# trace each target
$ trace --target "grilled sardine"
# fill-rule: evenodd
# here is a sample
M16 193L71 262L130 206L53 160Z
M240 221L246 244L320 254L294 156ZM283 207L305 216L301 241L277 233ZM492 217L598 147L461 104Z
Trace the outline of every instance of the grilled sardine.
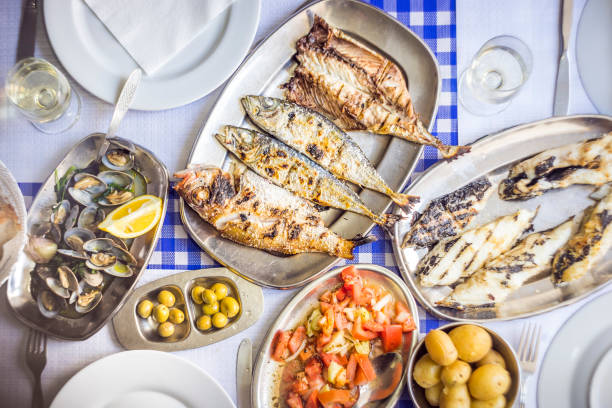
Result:
M428 132L415 112L405 80L399 67L375 51L338 29L330 26L320 17L315 16L314 23L308 34L298 40L296 57L299 64L289 82L284 85L286 98L293 102L321 112L335 119L336 124L345 130L368 130L375 133L393 135L416 143L435 146L445 158L450 158L469 151L469 146L447 146Z
M305 156L297 152L288 146L271 137L253 130L226 125L216 137L223 146L234 154L252 170L277 185L285 188L299 196L325 207L332 207L357 213L368 217L381 226L389 229L400 217L396 215L390 214L377 215L367 208L356 193L343 182Z
M408 208L418 201L418 197L396 193L384 181L359 147L349 136L322 115L314 111L280 99L261 96L245 96L241 101L248 116L261 128L286 144L305 155L340 179L345 180L366 188L380 192L388 196L401 207Z
M174 188L192 209L221 233L221 236L241 244L265 250L288 255L309 252L321 252L348 259L353 259L352 251L355 247L373 240L369 237L353 240L344 239L325 227L322 220L313 205L282 188L275 186L251 171L246 171L239 175L232 175L214 167L206 167L202 166L177 172L174 176L182 179Z
M471 307L490 307L502 302L513 292L519 288L528 280L542 273L550 270L552 258L559 248L565 245L577 228L578 222L572 219L556 227L545 231L533 233L527 236L509 251L502 254L471 275L465 282L457 286L451 294L437 304L446 307L460 309Z
M432 200L423 213L412 226L405 236L401 247L430 247L442 239L459 234L484 207L493 190L491 182L486 177L482 177L446 195Z
M515 213L501 217L482 226L466 231L462 235L441 241L420 261L417 272L421 286L428 287L453 284L462 277L468 277L488 261L495 258L512 247L521 235L531 227L535 212L525 209L521 209Z
M526 199L541 195L548 190L562 188L575 184L600 185L612 181L612 131L599 138L563 146L545 151L514 165L510 170L507 178L500 183L499 190L500 197L505 200Z

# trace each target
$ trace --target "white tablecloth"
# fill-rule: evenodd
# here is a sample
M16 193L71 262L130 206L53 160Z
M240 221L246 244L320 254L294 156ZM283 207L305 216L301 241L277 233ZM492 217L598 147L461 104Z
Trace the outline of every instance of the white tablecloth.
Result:
M459 106L459 142L465 144L484 134L527 121L544 118L551 115L558 49L558 1L486 1L462 0L457 2L457 25L458 73L462 72L477 49L489 38L501 34L514 34L526 41L534 54L534 67L532 76L522 92L507 110L493 117L483 118L472 116ZM8 107L4 90L0 91L0 158L21 182L43 181L69 147L89 133L106 129L112 113L112 106L96 99L73 83L81 95L83 104L81 119L71 131L58 135L47 135L40 133ZM170 171L180 169L185 163L193 142L217 95L218 90L207 97L184 107L162 112L130 112L124 120L118 133L150 148L165 162ZM247 336L258 347L270 323L294 292L265 290L265 315L252 327L239 335L212 346L175 353L192 361L213 375L235 401L235 356L240 339ZM30 401L32 385L23 361L23 346L27 332L8 309L4 287L0 293L0 407L26 407ZM84 366L102 357L122 350L115 338L111 327L107 326L87 341L81 342L49 341L47 356L48 360L43 376L43 391L48 404L66 381ZM0 81L4 81L7 72L14 62L21 10L19 1L0 2ZM302 2L298 0L264 0L262 6L261 21L256 40L260 39L285 19ZM547 345L564 320L581 305L575 305L532 318L544 326L543 345ZM595 112L580 86L574 71L571 112ZM513 343L517 345L523 320L489 324ZM36 55L56 62L41 21L38 30ZM143 275L140 285L166 275L161 271ZM529 391L529 407L535 406L535 380ZM581 10L584 0L576 0L577 13Z

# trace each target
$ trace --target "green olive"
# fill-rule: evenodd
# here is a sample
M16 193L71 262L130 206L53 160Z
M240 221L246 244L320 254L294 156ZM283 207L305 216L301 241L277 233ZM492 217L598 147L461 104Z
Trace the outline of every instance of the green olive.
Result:
M204 331L209 330L211 327L211 317L207 315L202 315L204 316L199 317L196 323L198 329Z
M239 313L240 309L239 303L232 297L225 297L221 302L220 308L222 313L226 315L229 318L233 318Z
M202 299L205 304L213 304L217 302L217 297L214 291L210 289L205 289L202 293L201 295Z
M228 322L228 320L227 316L222 313L215 313L212 317L212 324L217 328L222 328L226 326Z
M167 321L169 316L169 311L168 307L162 304L158 304L160 305L155 306L153 310L153 317L158 323L162 323Z
M169 322L164 322L159 325L158 330L158 334L162 337L166 338L171 336L174 334L175 328L173 324Z
M199 285L195 285L191 291L191 297L194 303L199 304L203 302L202 298L202 294L205 289L205 288Z
M139 316L145 319L151 316L152 311L154 306L153 307L153 303L149 300L144 300L139 303L137 308L137 312Z
M185 317L183 311L177 308L171 308L169 312L169 321L175 324L180 324L184 321Z
M218 301L222 300L224 298L228 295L228 289L226 285L222 283L215 283L211 288L211 289L215 294Z
M163 291L160 291L157 297L158 302L168 307L172 307L174 305L175 301L175 297L170 291L166 290L161 290Z
M204 304L202 307L202 312L207 315L213 315L219 311L219 303L217 302L215 302L211 304Z

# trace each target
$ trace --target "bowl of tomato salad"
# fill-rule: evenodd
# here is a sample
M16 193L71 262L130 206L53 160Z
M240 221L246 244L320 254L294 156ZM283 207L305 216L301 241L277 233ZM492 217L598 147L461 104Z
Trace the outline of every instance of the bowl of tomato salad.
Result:
M385 268L370 264L358 264L333 269L303 288L286 306L272 325L259 351L255 365L251 395L254 407L325 408L351 408L358 399L360 387L374 380L376 376L371 360L382 354L390 352L400 353L403 366L396 368L398 378L397 385L389 389L375 390L379 400L369 405L373 407L392 407L399 398L405 379L408 360L417 342L418 324L417 306L407 287L398 275Z

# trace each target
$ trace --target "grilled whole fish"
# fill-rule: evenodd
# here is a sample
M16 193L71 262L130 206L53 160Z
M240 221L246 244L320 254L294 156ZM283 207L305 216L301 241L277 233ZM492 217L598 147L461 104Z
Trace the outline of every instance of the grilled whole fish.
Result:
M278 139L302 153L339 178L369 189L380 192L388 196L401 207L406 209L411 207L413 203L419 201L417 197L394 192L384 181L359 147L350 137L321 114L290 102L275 98L260 96L247 96L241 99L242 104L247 114L258 126Z
M202 166L177 172L174 176L182 179L174 188L190 207L194 210L207 222L220 232L222 236L240 244L287 255L309 252L321 252L348 259L353 259L352 251L355 247L373 240L369 237L353 240L344 239L325 227L322 220L313 205L284 189L274 185L252 172L246 171L239 175L234 175L224 172L219 168Z
M332 207L350 211L367 216L380 225L389 229L400 217L392 214L377 215L367 208L356 193L344 183L308 158L273 138L261 133L248 129L231 126L225 126L216 137L223 146L234 154L252 170L277 185L285 188L299 196L326 207Z
M308 34L298 40L296 45L297 51L296 58L299 64L289 82L283 85L286 90L285 95L288 100L318 111L335 119L336 124L345 130L367 130L375 133L393 135L416 143L435 146L445 158L450 158L469 151L469 147L461 146L447 146L429 133L416 114L402 73L398 66L373 50L336 28L329 26L322 18L315 16L313 25Z
M526 199L541 195L548 190L562 188L575 184L600 185L612 181L612 131L599 138L563 146L545 151L518 163L511 168L507 178L500 183L499 190L500 197L505 200Z
M488 261L495 258L512 247L521 235L531 227L535 212L526 209L522 209L514 213L497 219L482 226L466 231L462 235L441 241L419 262L417 273L421 286L428 287L439 285L449 285L454 283L462 277L469 277Z
M442 239L459 234L482 209L493 191L491 182L486 177L482 177L446 195L432 200L423 213L416 221L405 235L402 247L430 247Z
M519 288L528 280L546 271L550 271L552 258L557 250L567 243L579 224L575 219L571 219L556 227L545 231L530 234L522 240L509 251L502 254L471 275L466 282L458 285L451 294L436 304L461 310L470 307L491 307L502 302L513 292Z
M578 279L587 273L608 251L612 245L612 192L585 211L579 231L556 253L552 263L552 279L555 284L560 285Z

